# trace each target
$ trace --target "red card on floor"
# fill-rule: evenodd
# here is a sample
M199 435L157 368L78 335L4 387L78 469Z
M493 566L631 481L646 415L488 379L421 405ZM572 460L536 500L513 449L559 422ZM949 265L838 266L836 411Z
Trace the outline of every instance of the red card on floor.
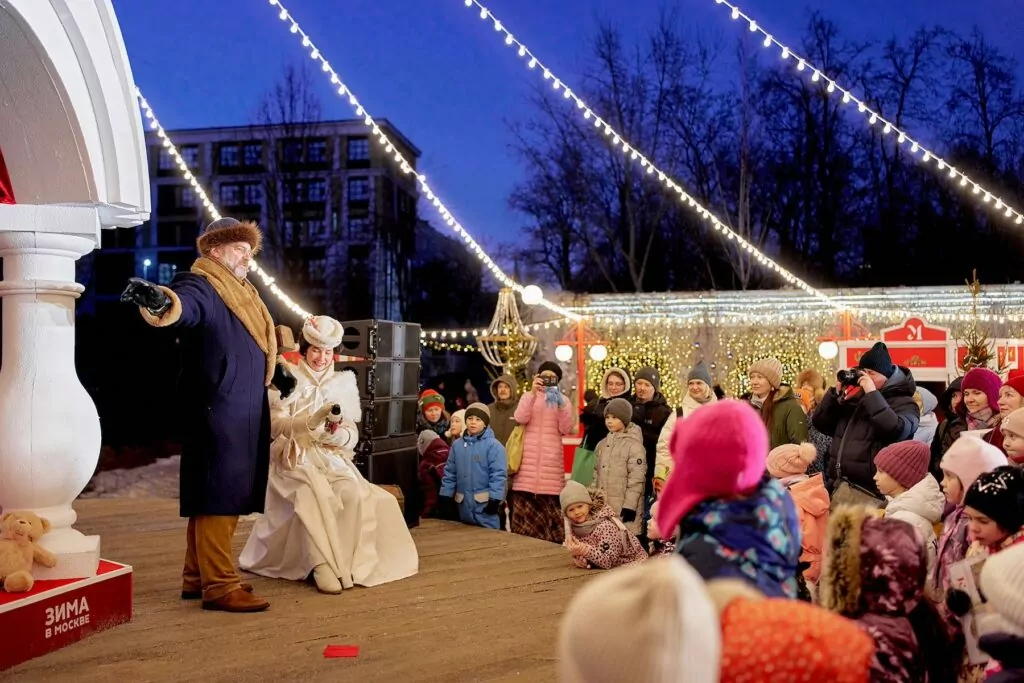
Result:
M353 658L358 656L359 647L354 645L329 645L325 647L323 655L326 658Z

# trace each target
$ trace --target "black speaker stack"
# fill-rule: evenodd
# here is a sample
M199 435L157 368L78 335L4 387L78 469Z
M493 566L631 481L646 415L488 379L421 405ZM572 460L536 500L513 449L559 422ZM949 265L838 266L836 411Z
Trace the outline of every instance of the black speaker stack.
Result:
M404 514L409 527L418 526L421 506L415 429L418 407L420 360L420 325L379 320L342 321L343 336L340 354L359 359L338 361L335 365L337 371L353 371L356 376L363 408L360 441L356 448L355 464L369 481L376 484L399 486L404 498Z

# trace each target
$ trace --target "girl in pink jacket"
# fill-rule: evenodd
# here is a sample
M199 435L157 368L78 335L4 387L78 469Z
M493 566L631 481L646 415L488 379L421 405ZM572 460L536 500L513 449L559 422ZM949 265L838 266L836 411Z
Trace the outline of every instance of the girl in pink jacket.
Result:
M520 399L514 415L516 422L524 427L523 454L521 464L513 480L511 506L511 532L561 544L564 540L563 519L559 498L565 480L565 473L562 437L574 432L576 416L570 401L557 387L562 377L561 367L549 361L541 364L531 390Z

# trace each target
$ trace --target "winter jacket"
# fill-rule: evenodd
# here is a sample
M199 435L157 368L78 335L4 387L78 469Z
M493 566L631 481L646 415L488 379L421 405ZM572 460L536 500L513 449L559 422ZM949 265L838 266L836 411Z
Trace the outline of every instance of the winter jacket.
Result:
M916 432L920 419L920 412L913 398L917 386L909 369L897 365L897 370L881 389L865 394L848 402L840 403L835 387L826 392L812 419L814 426L823 433L834 437L825 474L826 486L833 492L842 477L881 498L873 479L875 473L874 456L885 446L908 439Z
M982 650L999 664L991 668L985 683L1019 683L1024 682L1024 637L1006 633L992 633L980 637L979 644Z
M635 520L625 523L632 533L639 534L644 506L644 481L646 470L646 453L643 446L641 430L637 425L631 423L623 432L610 433L598 443L595 452L594 486L601 489L605 492L607 504L620 516L623 509L633 510L636 514Z
M676 412L670 412L669 416L660 432L656 446L654 478L667 481L673 466L673 460L669 448L671 435L679 418ZM684 398L681 406L683 420L699 408L717 401L717 396L712 392L710 400L701 404L688 393Z
M490 426L496 438L504 447L516 425L514 414L519 397L517 384L515 378L509 375L501 375L491 383L490 388L495 401L488 405L491 420ZM507 384L512 392L512 397L507 401L498 401L497 396L497 386L498 382Z
M507 459L504 447L495 438L492 430L488 427L478 435L471 435L467 432L453 443L446 465L439 495L453 497L459 508L460 518L464 523L499 529L498 514L488 515L483 510L489 500L500 501L504 499L507 474Z
M437 498L450 452L450 447L441 439L436 439L429 444L420 458L418 469L419 481L423 498L422 517L431 517L438 515L437 504Z
M633 401L634 408L632 421L641 428L647 460L647 472L644 480L649 481L653 478L656 459L656 448L662 430L669 419L675 415L660 392L656 392L651 400L645 403L638 402L634 396Z
M938 400L933 393L922 387L917 387L917 393L921 394L922 406L920 411L921 416L918 428L914 434L913 440L931 445L939 424L937 415L934 412L938 404Z
M945 518L942 533L937 542L936 560L931 577L931 585L933 589L933 593L940 601L944 599L945 593L949 586L949 580L948 571L951 564L965 559L970 543L968 539L968 519L963 505L957 505Z
M586 406L580 415L580 420L585 430L581 447L592 451L596 449L597 445L608 433L604 413L608 403L615 398L630 399L631 381L627 372L619 368L611 368L604 372L601 383L601 394L599 399L594 403ZM608 394L604 388L608 378L612 374L619 374L625 381L625 390L620 394L613 396Z
M775 396L770 424L765 425L769 430L770 445L772 449L785 444L798 444L808 441L807 417L798 398L789 385L782 385ZM754 406L757 411L761 412L761 408Z
M815 459L808 467L806 473L809 475L825 472L829 452L833 440L831 436L822 433L815 428L813 424L808 424L808 441L814 445L817 455Z
M797 594L797 569L801 553L799 520L794 502L779 482L766 473L758 489L750 495L742 498L714 499L704 501L695 506L680 523L676 549L705 580L720 578L734 578L746 580L765 596L795 598Z
M934 525L940 521L946 505L946 499L937 481L931 475L926 475L920 482L903 493L891 499L885 508L884 516L902 520L911 524L920 532L926 548L928 560L927 566L929 575L933 568L937 552L936 547L937 542Z
M961 389L962 378L956 378L947 388L938 399L938 407L942 412L944 419L937 428L931 444L931 462L929 470L940 482L943 477L940 466L942 457L952 444L967 427L966 421L955 413L952 406L953 395Z
M823 477L820 473L790 482L782 480L793 499L797 512L801 533L800 537L802 554L798 560L811 564L803 573L804 579L814 584L819 580L824 545L829 515L830 500L824 485Z
M513 480L512 490L544 495L558 495L564 486L565 476L565 462L563 451L562 437L573 432L575 425L574 411L568 398L560 393L561 405L552 405L545 394L530 391L521 397L514 414L516 421L524 427L524 442L522 462Z
M435 432L440 437L448 442L446 438L446 433L451 427L449 418L444 412L437 422L428 422L422 411L417 414L415 429L417 435L424 431L430 430Z
M587 533L580 535L577 527L566 520L566 525L571 535L588 546L589 550L583 557L589 568L609 569L646 560L648 555L634 534L628 531L612 509L606 505L597 506L597 500L591 512L591 519L602 520Z

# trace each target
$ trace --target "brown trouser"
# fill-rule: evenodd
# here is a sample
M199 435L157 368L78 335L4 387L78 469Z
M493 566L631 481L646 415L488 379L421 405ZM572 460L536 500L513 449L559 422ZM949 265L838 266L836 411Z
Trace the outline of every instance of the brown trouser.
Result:
M183 591L202 590L204 602L216 600L241 587L240 579L235 569L232 554L232 540L238 521L238 516L221 516L203 515L189 518L187 529L187 545L183 573Z

